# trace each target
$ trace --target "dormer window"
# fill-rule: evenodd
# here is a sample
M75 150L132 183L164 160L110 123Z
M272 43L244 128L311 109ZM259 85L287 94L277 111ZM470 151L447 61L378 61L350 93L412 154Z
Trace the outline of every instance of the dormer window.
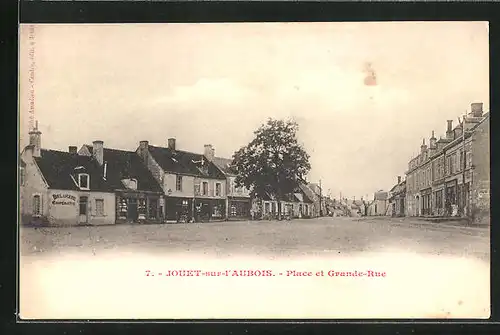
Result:
M127 189L136 190L137 190L137 186L138 184L137 179L133 178L128 178L130 179L123 179L122 182Z
M85 190L89 190L90 188L90 177L88 174L84 173L79 173L78 176L78 184L79 188Z

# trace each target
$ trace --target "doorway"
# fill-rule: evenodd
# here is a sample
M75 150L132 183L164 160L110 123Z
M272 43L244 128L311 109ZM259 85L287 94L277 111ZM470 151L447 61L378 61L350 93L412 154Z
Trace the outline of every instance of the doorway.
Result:
M88 197L86 196L81 196L79 199L79 222L80 224L84 224L88 223Z
M127 218L129 221L136 222L138 219L138 206L137 199L133 198L129 198L128 201Z
M418 216L419 216L420 212L420 197L418 196L416 196L416 203L415 201L416 206L416 210L415 215Z

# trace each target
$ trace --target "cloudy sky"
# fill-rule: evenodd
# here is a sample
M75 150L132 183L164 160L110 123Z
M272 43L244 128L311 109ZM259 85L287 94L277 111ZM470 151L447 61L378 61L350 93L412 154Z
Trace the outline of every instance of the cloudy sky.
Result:
M488 28L485 22L414 22L410 23L317 23L187 24L69 25L36 25L30 46L28 26L21 26L20 91L21 145L26 145L30 99L41 131L43 148L66 150L69 145L81 145L100 138L109 147L134 150L141 139L157 145L166 144L168 137L176 137L179 149L202 152L204 144L213 144L217 156L229 156L252 138L254 130L269 117L294 119L300 123L299 139L311 156L310 181L322 180L325 190L330 190L333 196L372 196L377 189L390 189L399 175L404 175L408 160L418 151L423 138L427 143L433 129L438 136L444 134L447 118L455 121L469 109L472 102L484 102L485 110L489 111L489 73ZM34 66L34 86L29 86L30 66ZM376 81L367 79L370 69L375 73Z

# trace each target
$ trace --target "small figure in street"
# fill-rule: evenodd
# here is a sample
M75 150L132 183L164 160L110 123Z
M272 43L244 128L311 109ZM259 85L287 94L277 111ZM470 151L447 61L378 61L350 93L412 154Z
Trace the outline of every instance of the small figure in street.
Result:
M450 216L452 211L452 208L451 203L449 199L446 199L445 206L445 216Z

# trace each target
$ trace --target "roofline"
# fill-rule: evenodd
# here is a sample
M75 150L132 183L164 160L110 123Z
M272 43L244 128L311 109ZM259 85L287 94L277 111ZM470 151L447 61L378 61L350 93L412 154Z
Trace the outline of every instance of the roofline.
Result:
M51 187L46 179L43 174L41 170L36 161L37 160L33 158L33 161L36 168L47 188L50 189Z

